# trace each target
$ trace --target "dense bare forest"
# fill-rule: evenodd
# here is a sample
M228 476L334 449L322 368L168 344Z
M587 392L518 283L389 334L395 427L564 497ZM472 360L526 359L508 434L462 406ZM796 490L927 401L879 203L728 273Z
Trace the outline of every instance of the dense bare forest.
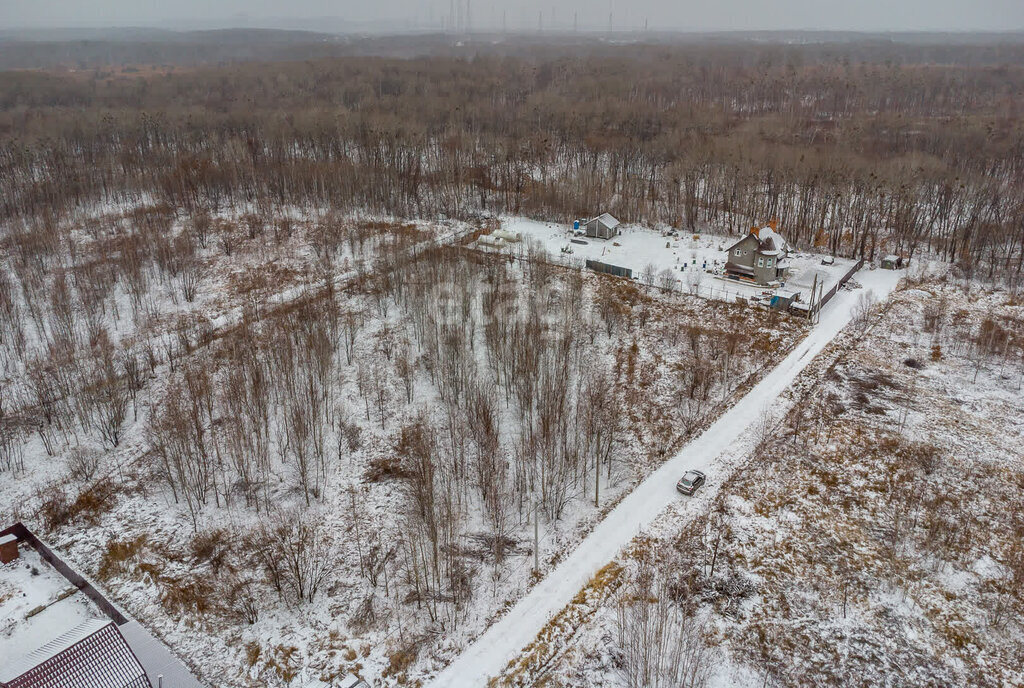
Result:
M145 199L185 213L251 204L267 217L284 204L363 209L400 216L469 218L484 212L508 212L564 219L606 208L626 220L735 230L774 217L796 244L823 246L839 254L873 257L883 248L911 255L923 250L982 274L1017 279L1024 265L1023 132L1019 116L1024 83L1024 51L1018 46L759 46L749 45L641 45L559 52L538 50L539 58L481 52L470 58L439 55L413 60L355 57L288 63L246 63L143 76L103 71L66 73L10 72L0 74L0 182L6 190L0 208L4 220L24 228L6 240L19 247L40 223L53 223L82 204L133 204Z

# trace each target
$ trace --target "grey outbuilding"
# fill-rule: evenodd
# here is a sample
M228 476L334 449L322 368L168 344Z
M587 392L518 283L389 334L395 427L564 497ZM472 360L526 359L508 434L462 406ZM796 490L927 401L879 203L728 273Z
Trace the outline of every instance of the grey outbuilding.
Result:
M586 236L595 238L610 239L619 234L618 228L620 224L618 220L608 213L604 213L587 221L585 227Z

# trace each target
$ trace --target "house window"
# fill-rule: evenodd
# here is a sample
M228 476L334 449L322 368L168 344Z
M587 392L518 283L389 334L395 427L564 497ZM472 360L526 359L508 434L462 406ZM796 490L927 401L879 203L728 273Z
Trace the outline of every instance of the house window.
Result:
M742 255L741 250L742 249L736 248L735 250L735 254L736 256L740 256Z
M766 266L768 267L772 267L773 261L773 259L771 258L767 258Z
M758 267L764 267L764 258L760 258L759 256L758 261Z

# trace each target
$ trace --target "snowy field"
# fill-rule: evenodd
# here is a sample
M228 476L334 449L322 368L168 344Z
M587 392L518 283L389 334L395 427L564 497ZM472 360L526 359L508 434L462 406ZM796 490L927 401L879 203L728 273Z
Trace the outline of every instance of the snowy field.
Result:
M575 236L570 225L537 221L519 217L502 219L501 230L520 235L524 241L518 243L506 243L499 248L479 244L482 248L517 253L523 252L530 241L537 241L553 259L564 264L581 266L591 259L631 269L634 280L642 280L646 270L653 276L655 285L693 293L705 298L734 302L735 298L756 299L773 294L778 290L740 282L723 276L728 248L741 238L679 232L679 236L635 225L620 225L620 235L610 240ZM820 291L827 292L856 265L856 261L836 257L831 265L822 264L823 255L795 251L790 256L790 278L778 289L799 292L803 303L809 302L816 275Z
M22 545L18 559L0 567L0 666L7 666L29 651L41 646L85 621L105 618L100 611L59 573L43 561L35 549Z

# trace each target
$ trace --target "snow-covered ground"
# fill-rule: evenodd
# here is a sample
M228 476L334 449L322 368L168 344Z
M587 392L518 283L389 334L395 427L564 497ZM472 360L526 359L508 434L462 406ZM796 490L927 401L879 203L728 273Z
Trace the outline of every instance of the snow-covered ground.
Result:
M888 302L839 336L778 401L789 409L767 434L754 427L737 448L744 466L722 485L666 511L645 531L645 537L618 558L619 585L638 585L645 570L666 585L640 604L630 588L596 601L576 598L571 605L585 622L568 626L546 644L558 648L545 656L544 677L553 684L621 688L639 684L624 648L623 609L645 605L652 614L659 598L685 610L684 628L698 628L708 652L702 663L709 688L841 685L855 676L854 685L926 685L1017 686L1024 680L1024 548L1018 535L1024 530L1018 507L1024 468L1019 448L1024 438L1024 407L1020 394L1024 370L1024 315L1019 297L981 285L951 283L940 272L937 280L911 278ZM508 672L499 685L529 686L538 672Z
M584 541L505 615L436 676L431 685L440 686L485 685L488 678L500 674L521 649L527 645L550 619L571 600L598 570L617 556L623 547L670 506L685 512L690 504L674 490L675 483L684 472L693 469L703 470L708 476L709 488L702 497L707 499L735 466L732 460L746 452L742 446L731 449L744 432L753 426L804 368L854 317L861 295L860 291L841 291L825 309L818 324L808 337L773 370L709 428L640 484L605 517ZM895 287L902 274L896 272L872 271L858 276L858 281L878 299L885 299Z
M98 606L41 557L37 551L26 543L20 543L18 559L0 567L0 669L6 669L16 663L24 669L41 661L42 655L34 656L41 648L90 621L103 625L112 622ZM198 688L202 686L167 648L136 621L128 620L119 630L146 671L155 687L159 677L163 677L162 685L168 688Z
M630 269L634 279L640 280L648 266L652 267L656 286L666 286L665 278L671 280L672 288L689 292L705 298L733 301L737 298L752 299L772 294L779 290L799 292L801 302L809 303L812 288L816 283L820 292L827 292L853 268L857 261L837 257L827 265L822 263L824 255L795 251L790 254L789 279L779 288L767 288L724 277L724 268L729 247L741 238L676 231L677 236L671 236L667 230L661 231L634 225L621 225L619 235L609 240L575 236L571 225L537 221L519 217L509 217L502 220L501 231L522 236L522 242L501 242L497 247L478 242L481 248L515 253L525 251L530 241L538 242L555 261L569 265L583 265L586 260L595 260Z
M19 558L5 565L0 565L0 666L5 666L68 631L84 621L105 618L99 610L58 572L42 560L38 553L29 546L21 546Z

